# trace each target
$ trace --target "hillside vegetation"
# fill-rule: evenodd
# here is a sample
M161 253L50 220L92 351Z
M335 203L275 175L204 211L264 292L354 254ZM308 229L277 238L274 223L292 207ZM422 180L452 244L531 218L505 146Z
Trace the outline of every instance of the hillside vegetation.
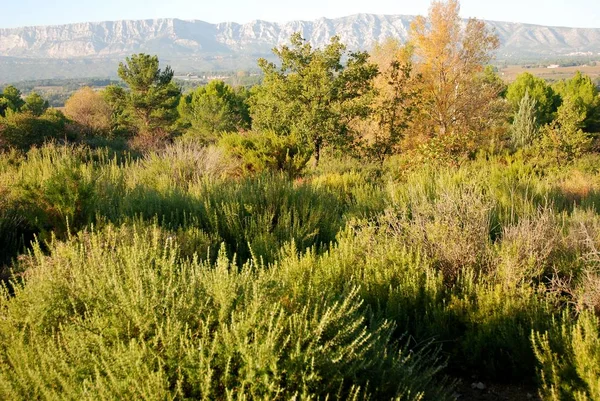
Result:
M118 73L127 86L110 86L102 92L82 87L59 112L35 93L23 99L16 87L5 87L0 98L0 400L461 400L464 383L485 394L483 383L536 387L541 400L600 400L600 162L597 135L600 130L600 97L592 79L582 74L553 84L524 73L507 87L488 63L499 40L477 19L461 24L458 1L434 2L428 16L415 19L408 46L389 40L367 52L348 52L337 37L326 47L314 48L297 33L288 44L273 50L279 62L259 61L265 81L249 89L215 81L185 94L173 81L173 70L160 68L157 56L134 54L119 65Z

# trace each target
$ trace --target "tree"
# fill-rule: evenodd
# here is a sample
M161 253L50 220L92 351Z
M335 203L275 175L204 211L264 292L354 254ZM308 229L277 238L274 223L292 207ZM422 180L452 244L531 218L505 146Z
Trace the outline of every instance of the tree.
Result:
M576 103L571 99L567 98L557 111L557 117L552 123L545 126L542 141L542 148L548 154L553 155L559 165L565 162L569 162L579 157L588 150L591 144L591 138L581 129L584 125L585 115L585 111Z
M129 91L111 90L112 100L112 105L119 105L123 107L122 112L125 118L120 120L141 133L153 135L161 131L168 131L178 118L177 107L181 92L172 80L174 73L168 65L164 70L160 70L158 57L141 53L127 58L125 63L119 63L118 74L129 87Z
M537 121L537 104L536 100L530 97L528 91L521 100L519 110L515 115L511 130L511 138L514 147L526 147L532 144L538 135L539 131L539 125Z
M412 60L413 51L410 46L403 46L396 39L388 39L382 43L376 43L370 55L370 61L378 67L379 73L374 80L375 95L373 99L372 107L373 111L370 117L362 127L364 147L368 156L381 160L399 150L401 142L412 123L414 116L418 111L421 98L420 89L420 77L414 73L414 68Z
M108 133L111 127L111 109L108 103L101 94L97 93L91 87L83 87L72 95L65 104L64 114L78 124L88 136L101 133Z
M181 98L178 108L181 121L193 136L211 140L216 139L216 134L241 130L246 130L250 128L250 120L248 108L245 102L247 93L243 88L236 90L222 81L215 80L187 95Z
M504 80L500 76L498 73L498 68L491 65L487 65L484 69L483 73L482 80L485 84L497 88L498 90L498 96L501 98L505 98L508 87Z
M507 90L506 98L511 105L514 113L518 112L522 98L528 93L530 97L536 101L537 109L536 117L539 124L544 125L552 121L560 102L560 98L555 93L553 89L542 79L538 78L527 72L519 75L514 82L510 84Z
M38 117L42 115L49 107L49 103L44 99L36 92L32 92L25 98L25 102L21 109L23 111L27 111L34 115Z
M568 80L563 80L554 85L553 88L557 94L561 97L563 101L570 101L579 107L585 114L582 129L587 132L600 132L600 97L598 89L589 76L582 74L578 70L574 77Z
M111 132L120 136L125 136L135 133L129 132L132 130L136 130L126 111L127 107L127 94L124 88L113 84L106 87L100 94L109 106L111 112L110 116Z
M424 114L423 129L435 135L465 134L485 130L490 121L489 114L502 88L482 78L485 65L489 63L492 53L499 45L498 37L487 30L484 22L471 18L464 28L459 15L460 6L458 0L450 0L446 2L433 1L427 17L417 17L411 26L410 39L414 46L418 64L417 70L422 76L423 81L422 90L424 98L423 109Z
M15 87L11 85L7 85L4 89L0 96L0 116L6 116L6 110L10 110L14 112L19 112L25 103L22 98L21 92Z
M352 123L357 119L364 118L370 113L369 100L364 96L372 91L373 79L377 74L377 67L368 62L368 53L360 52L347 54L347 62L342 65L342 59L346 54L346 49L337 36L332 38L330 44L323 49L313 49L311 45L301 37L300 33L295 33L291 39L291 47L285 45L273 51L279 59L280 67L263 59L259 60L259 66L264 74L263 84L258 86L249 100L253 126L257 131L272 130L280 135L294 134L313 150L315 166L319 162L321 151L324 146L331 145L341 148L347 148L355 141L356 133L352 128Z

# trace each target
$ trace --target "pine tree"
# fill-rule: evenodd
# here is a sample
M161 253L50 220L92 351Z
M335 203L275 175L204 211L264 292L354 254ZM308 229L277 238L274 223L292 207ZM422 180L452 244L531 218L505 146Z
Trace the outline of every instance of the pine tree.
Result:
M168 65L164 70L160 70L158 57L141 53L127 58L125 63L119 63L118 74L129 87L129 92L115 90L111 91L113 98L111 102L114 105L122 104L127 123L139 133L146 135L154 135L158 133L168 131L178 118L177 107L181 93L179 87L172 81L174 72Z
M560 103L560 97L556 95L555 91L543 79L536 77L526 72L519 75L514 82L509 85L506 95L507 100L513 108L513 112L517 113L520 107L521 101L526 94L536 101L537 106L536 111L537 122L541 125L549 124L552 121Z
M35 116L41 116L49 107L49 103L45 100L36 92L33 92L25 98L25 102L22 108L23 111L27 111L31 113Z
M11 85L7 85L4 89L0 96L0 116L6 116L6 110L10 110L14 112L19 112L25 103L22 98L22 95L19 89Z
M178 108L181 122L192 136L206 140L214 140L217 134L224 132L229 132L248 129L250 125L249 113L245 100L247 91L243 89L236 90L222 81L215 80L187 95L181 98Z

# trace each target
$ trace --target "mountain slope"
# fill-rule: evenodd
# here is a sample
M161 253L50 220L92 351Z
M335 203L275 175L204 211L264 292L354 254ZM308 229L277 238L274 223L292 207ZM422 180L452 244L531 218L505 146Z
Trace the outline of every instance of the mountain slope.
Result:
M368 49L376 42L391 36L406 41L413 16L359 14L337 19L320 19L313 21L295 21L284 23L257 21L246 24L227 23L213 24L195 20L191 21L168 19L82 23L57 26L27 27L0 30L0 81L5 80L8 69L19 70L21 66L30 66L24 70L36 73L35 65L60 66L67 61L79 63L89 59L103 59L100 64L110 60L117 60L133 53L142 52L158 54L162 60L168 60L176 69L189 68L223 68L230 69L247 68L252 65L257 57L269 55L272 48L287 42L293 32L299 31L316 46L324 46L333 35L339 35L342 41L351 49ZM558 57L578 53L600 54L600 29L588 29L538 26L525 24L488 21L488 25L499 35L502 45L497 54L501 59L526 57L533 58ZM50 71L39 71L42 75Z

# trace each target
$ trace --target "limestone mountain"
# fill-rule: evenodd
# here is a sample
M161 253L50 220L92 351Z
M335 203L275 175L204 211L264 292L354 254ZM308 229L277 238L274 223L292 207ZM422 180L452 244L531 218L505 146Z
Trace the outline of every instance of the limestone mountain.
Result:
M115 75L117 61L133 53L143 52L155 54L181 72L224 69L233 70L255 66L256 58L269 56L272 48L287 42L292 33L299 31L316 46L326 45L332 35L338 35L350 49L368 49L376 42L391 36L406 41L413 16L360 14L336 19L320 19L313 21L294 21L283 23L256 21L247 24L227 23L212 24L197 20L168 19L92 22L53 26L25 27L0 30L0 82L19 79L38 78L77 77L95 75ZM528 24L488 21L488 25L499 35L502 45L497 54L498 59L527 58L531 59L552 58L581 54L600 55L600 29L591 29L541 26Z

